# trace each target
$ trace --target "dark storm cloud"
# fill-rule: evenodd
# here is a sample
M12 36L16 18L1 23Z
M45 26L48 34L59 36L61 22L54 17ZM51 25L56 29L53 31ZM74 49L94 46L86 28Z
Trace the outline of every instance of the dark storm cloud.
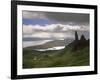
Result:
M63 13L53 12L55 13L51 12L47 12L45 13L48 18L52 20L52 19L56 21L63 22L71 22L75 24L80 23L78 24L85 23L83 24L87 23L88 25L89 21L89 14L75 13Z
M36 11L23 11L23 18L30 18L37 19L35 18L39 19L37 18L42 19L40 18L44 19L48 19L52 21L56 21L60 23L68 23L72 25L81 24L81 23L84 24L89 24L89 14L79 13L69 13L65 12L67 13L61 12L50 12Z

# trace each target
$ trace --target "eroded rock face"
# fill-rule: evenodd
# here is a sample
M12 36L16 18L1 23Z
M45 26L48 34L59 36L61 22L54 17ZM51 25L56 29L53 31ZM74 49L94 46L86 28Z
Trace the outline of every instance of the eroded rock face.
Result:
M75 40L67 46L73 47L72 48L73 51L77 51L77 50L87 47L85 46L89 46L89 38L87 41L84 35L82 33L80 40L78 39L78 35L76 30L75 32Z

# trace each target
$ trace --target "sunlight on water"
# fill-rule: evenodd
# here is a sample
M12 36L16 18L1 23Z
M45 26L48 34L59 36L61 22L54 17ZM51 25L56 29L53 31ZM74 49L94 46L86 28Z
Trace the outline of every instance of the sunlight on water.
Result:
M53 50L60 50L65 48L65 46L56 46L58 47L54 47L45 49L34 49L38 51L42 51Z

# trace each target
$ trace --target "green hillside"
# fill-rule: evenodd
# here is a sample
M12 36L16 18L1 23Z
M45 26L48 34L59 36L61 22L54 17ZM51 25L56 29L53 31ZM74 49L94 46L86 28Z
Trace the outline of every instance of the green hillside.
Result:
M71 47L66 47L66 48L62 50L48 51L41 51L29 50L25 48L23 51L23 68L38 68L53 67L63 67L67 66L65 67L70 66L84 66L89 65L89 47L87 47L89 46L85 47L81 49L79 49L75 51L73 51Z

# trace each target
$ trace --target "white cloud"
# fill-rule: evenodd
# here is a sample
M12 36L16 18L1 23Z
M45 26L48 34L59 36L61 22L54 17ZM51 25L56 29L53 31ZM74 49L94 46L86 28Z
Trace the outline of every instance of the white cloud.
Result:
M74 30L81 31L89 31L89 27L87 26L81 25L83 26L73 25L73 26L66 24L68 25L58 24L50 24L52 25L47 25L43 26L39 25L23 25L23 32L24 36L22 37L30 37L35 38L33 37L41 38L45 38L60 39L70 37L74 37L74 36L71 31L76 31Z
M24 25L23 28L23 33L26 34L32 34L33 30L33 27L31 25L27 26L29 25Z

